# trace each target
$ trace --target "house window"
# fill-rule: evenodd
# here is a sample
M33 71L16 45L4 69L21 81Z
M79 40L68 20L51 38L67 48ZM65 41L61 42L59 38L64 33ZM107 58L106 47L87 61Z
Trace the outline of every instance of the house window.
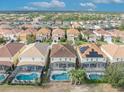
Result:
M62 60L60 57L60 62Z
M34 60L34 58L31 59Z
M68 67L74 67L76 66L72 63L70 63L69 62Z
M54 59L55 58L52 58L52 62Z
M67 58L65 58L65 61L67 61Z
M117 58L117 61L119 61L119 58Z
M91 58L91 61L93 61L93 58Z
M88 58L85 60L89 61Z
M66 64L62 63L60 63L59 66L59 68L66 68Z
M56 67L58 67L58 63L56 63Z
M96 64L90 64L90 67L94 67L92 68L96 67Z

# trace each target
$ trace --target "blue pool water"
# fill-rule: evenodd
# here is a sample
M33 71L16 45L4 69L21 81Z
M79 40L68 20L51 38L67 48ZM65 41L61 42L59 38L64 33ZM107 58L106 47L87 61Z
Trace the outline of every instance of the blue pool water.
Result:
M0 81L4 80L5 78L5 76L4 75L0 75Z
M91 80L101 80L102 76L103 75L94 74L90 74L89 76Z
M25 74L20 74L17 76L16 77L17 80L36 80L34 79L38 78L38 74L34 73L30 74L27 75Z
M69 80L69 75L66 73L62 73L60 74L54 74L52 77L53 80L60 81L65 81Z

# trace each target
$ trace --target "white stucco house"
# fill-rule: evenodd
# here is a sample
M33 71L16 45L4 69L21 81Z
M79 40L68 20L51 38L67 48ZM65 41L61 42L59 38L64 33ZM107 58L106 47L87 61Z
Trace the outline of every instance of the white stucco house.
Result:
M97 36L98 41L100 38L103 38L105 42L106 41L108 43L112 43L112 35L108 32L102 29L98 29L92 32Z
M101 50L106 54L109 59L109 62L114 63L123 63L124 61L124 45L108 44L107 45L103 45L101 46Z
M106 56L96 44L92 43L91 44L87 44L81 45L78 47L77 46L77 51L79 62L79 66L85 69L86 73L87 73L87 77L89 78L93 78L89 76L96 75L104 75L104 72L107 65L107 58Z
M52 47L50 57L50 68L53 70L68 70L74 68L75 68L76 64L76 57L77 59L75 52L75 51L72 46L68 45L54 44Z

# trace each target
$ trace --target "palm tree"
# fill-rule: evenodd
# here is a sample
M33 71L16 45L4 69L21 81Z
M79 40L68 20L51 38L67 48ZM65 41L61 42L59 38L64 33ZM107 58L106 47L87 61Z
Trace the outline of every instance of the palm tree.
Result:
M85 75L86 77L85 72L84 70L80 68L81 69L71 69L73 70L69 71L69 74L71 81L72 84L81 84L85 79Z

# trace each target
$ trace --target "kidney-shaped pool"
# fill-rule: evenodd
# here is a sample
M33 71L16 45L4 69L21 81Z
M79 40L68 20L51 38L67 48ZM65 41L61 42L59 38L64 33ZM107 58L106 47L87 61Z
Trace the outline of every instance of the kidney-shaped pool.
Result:
M37 73L24 74L22 73L23 74L18 74L16 77L17 80L34 80L40 77L39 76Z

